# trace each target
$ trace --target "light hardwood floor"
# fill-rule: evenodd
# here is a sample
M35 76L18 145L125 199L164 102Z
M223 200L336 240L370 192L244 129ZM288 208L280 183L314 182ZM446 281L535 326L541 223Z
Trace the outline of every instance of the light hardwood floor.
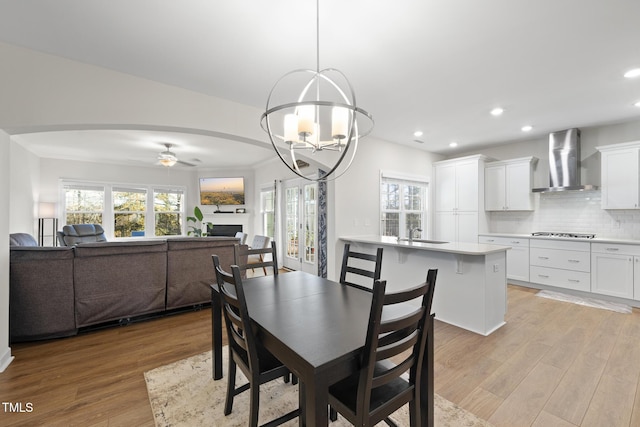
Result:
M640 395L636 397L640 374L640 310L627 315L536 297L534 290L509 285L507 325L488 337L483 337L440 322L435 324L435 378L436 392L498 426L588 426L607 427L640 425ZM0 377L0 401L33 405L33 412L7 413L0 405L0 426L64 425L95 426L154 426L143 376L144 371L208 350L210 346L210 309L198 311L52 341L11 345L15 360Z

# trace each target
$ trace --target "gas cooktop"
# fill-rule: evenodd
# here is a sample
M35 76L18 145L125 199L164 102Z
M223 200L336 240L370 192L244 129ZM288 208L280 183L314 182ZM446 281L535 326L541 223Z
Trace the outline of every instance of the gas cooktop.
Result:
M585 239L591 239L595 238L595 234L587 233L578 233L556 232L534 232L530 234L533 236L546 237L572 238Z

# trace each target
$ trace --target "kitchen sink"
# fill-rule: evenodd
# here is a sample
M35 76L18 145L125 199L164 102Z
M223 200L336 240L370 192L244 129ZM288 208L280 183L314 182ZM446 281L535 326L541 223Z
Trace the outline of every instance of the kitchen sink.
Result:
M450 242L433 240L421 239L413 239L412 242L415 243L420 243L439 244L445 244ZM406 242L411 243L411 241L407 238L401 238L403 239L398 239L399 242Z

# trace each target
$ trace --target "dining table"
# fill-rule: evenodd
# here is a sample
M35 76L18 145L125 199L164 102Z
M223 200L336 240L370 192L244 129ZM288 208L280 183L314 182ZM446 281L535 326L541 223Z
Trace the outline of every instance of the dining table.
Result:
M254 277L242 280L249 315L257 330L258 337L262 344L300 379L299 399L300 411L300 426L328 426L328 394L329 386L359 370L360 356L365 343L372 300L371 292L346 285L302 271L294 271L274 275ZM428 333L420 387L421 426L433 426L434 412L433 361L433 314L429 319ZM220 297L218 285L212 284L212 326L213 380L223 379L222 356L222 318ZM383 316L396 317L403 307L397 307L395 313L383 312Z

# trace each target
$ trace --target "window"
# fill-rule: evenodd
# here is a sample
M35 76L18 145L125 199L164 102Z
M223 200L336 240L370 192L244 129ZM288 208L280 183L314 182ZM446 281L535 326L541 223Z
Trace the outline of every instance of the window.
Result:
M156 236L178 235L182 234L183 212L182 214L184 192L181 190L177 190L156 189L154 192L155 231Z
M86 224L90 223L101 224L105 230L106 235L115 238L146 236L145 237L175 235L183 235L184 203L185 192L184 188L166 188L143 185L116 185L104 183L62 182L61 186L63 191L65 211L63 217L66 224Z
M272 239L275 238L275 191L272 189L263 189L260 193L262 224L263 233L267 236L271 237Z
M114 218L114 237L121 237L144 236L145 226L147 193L146 189L126 188L119 188L117 187L112 189L112 194Z
M63 185L65 213L64 218L65 224L103 224L105 191L104 186L76 185Z
M382 173L381 178L380 198L381 202L381 235L386 236L393 236L401 238L408 238L411 229L421 229L422 232L415 231L413 237L418 238L426 236L428 227L427 218L427 196L428 184L426 178L405 177L391 173Z

